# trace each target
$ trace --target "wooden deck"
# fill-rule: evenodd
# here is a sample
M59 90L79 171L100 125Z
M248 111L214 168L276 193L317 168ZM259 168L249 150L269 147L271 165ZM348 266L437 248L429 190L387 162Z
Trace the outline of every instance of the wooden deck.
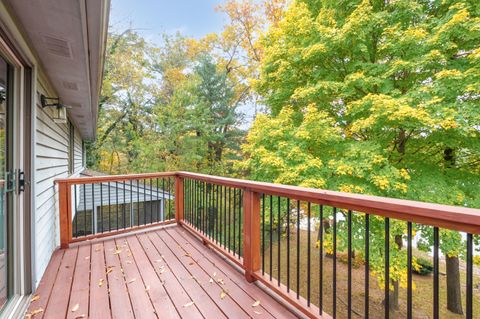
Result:
M27 317L40 318L207 318L297 318L290 311L254 284L248 283L242 274L212 250L203 245L198 239L179 226L172 226L102 241L84 243L70 248L56 251L53 256L29 308Z

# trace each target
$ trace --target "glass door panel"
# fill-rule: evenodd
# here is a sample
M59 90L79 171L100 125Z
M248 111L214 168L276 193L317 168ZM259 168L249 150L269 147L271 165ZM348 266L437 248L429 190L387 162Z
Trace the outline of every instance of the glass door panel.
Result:
M8 273L7 234L8 230L7 223L7 195L8 189L6 189L9 183L7 180L9 174L7 174L8 168L8 164L7 166L9 148L7 148L7 127L8 125L7 116L9 93L9 66L4 59L0 58L0 310L4 306L8 298Z

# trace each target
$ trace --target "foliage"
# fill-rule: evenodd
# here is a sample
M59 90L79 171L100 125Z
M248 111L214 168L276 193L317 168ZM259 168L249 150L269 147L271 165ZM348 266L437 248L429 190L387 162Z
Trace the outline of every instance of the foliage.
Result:
M414 269L414 273L416 273L423 276L431 274L433 271L433 263L430 261L426 259L422 258L417 258L416 261L419 267L416 269Z

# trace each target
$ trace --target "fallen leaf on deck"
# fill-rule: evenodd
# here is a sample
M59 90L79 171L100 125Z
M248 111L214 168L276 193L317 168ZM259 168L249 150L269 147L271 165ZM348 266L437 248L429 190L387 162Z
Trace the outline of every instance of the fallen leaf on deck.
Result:
M263 313L256 311L253 312L256 314L261 315Z
M226 296L227 295L225 291L222 291L220 295L220 298L223 300Z
M104 279L100 279L98 285L100 287L102 287L104 283Z
M212 283L213 283L213 278L210 278L209 282Z
M194 262L190 262L189 265L194 265L195 263Z
M217 282L223 285L225 285L225 284L224 280L220 278L220 279L217 280Z
M213 275L214 278L216 276L216 272L214 272Z
M252 305L252 307L256 307L260 305L260 301L259 300L255 301Z
M119 254L123 251L119 249L117 250L112 254L115 255Z
M190 302L182 306L185 308L192 306L194 304L193 300L192 302Z
M150 286L148 285L147 284L145 291L149 291L150 290Z
M125 262L128 264L132 264L132 261L128 260Z
M136 278L132 278L128 283L131 283L136 281Z
M86 260L90 259L90 256L86 256L85 258Z
M32 318L36 315L41 313L45 310L43 308L39 308L35 310L34 309L31 313L27 313L26 316L26 318Z
M163 261L160 259L155 260L156 263L159 263Z
M75 319L86 318L86 315L85 314L81 314L81 315L75 317Z
M33 297L32 295L31 302L32 302L36 301L40 299L40 296L38 295L34 295Z
M71 310L72 312L76 312L79 308L80 305L78 303L74 305Z
M106 274L108 274L112 272L114 268L115 267L107 267Z
M101 250L101 246L97 246L95 249L96 253L97 252Z

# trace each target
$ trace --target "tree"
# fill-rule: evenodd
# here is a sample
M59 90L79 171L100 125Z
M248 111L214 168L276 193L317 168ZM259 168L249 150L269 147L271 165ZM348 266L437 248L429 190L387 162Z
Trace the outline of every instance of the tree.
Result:
M480 198L475 191L480 185L479 167L480 163L480 113L477 106L480 97L479 4L473 1L353 1L349 2L298 0L291 4L281 20L271 27L262 41L263 49L260 78L256 83L257 90L271 111L271 116L258 116L243 148L246 158L241 167L255 179L377 195L475 207L480 207ZM441 250L447 257L447 278L458 278L458 258L462 255L458 247L464 247L463 241L455 232L441 232ZM461 313L459 280L448 280L448 309L454 312ZM393 225L391 233L394 241L405 233L405 224ZM404 269L394 280L393 285L404 278L405 268L400 258L397 265L393 263L389 270ZM421 231L427 241L430 232ZM401 251L403 247L392 245Z

